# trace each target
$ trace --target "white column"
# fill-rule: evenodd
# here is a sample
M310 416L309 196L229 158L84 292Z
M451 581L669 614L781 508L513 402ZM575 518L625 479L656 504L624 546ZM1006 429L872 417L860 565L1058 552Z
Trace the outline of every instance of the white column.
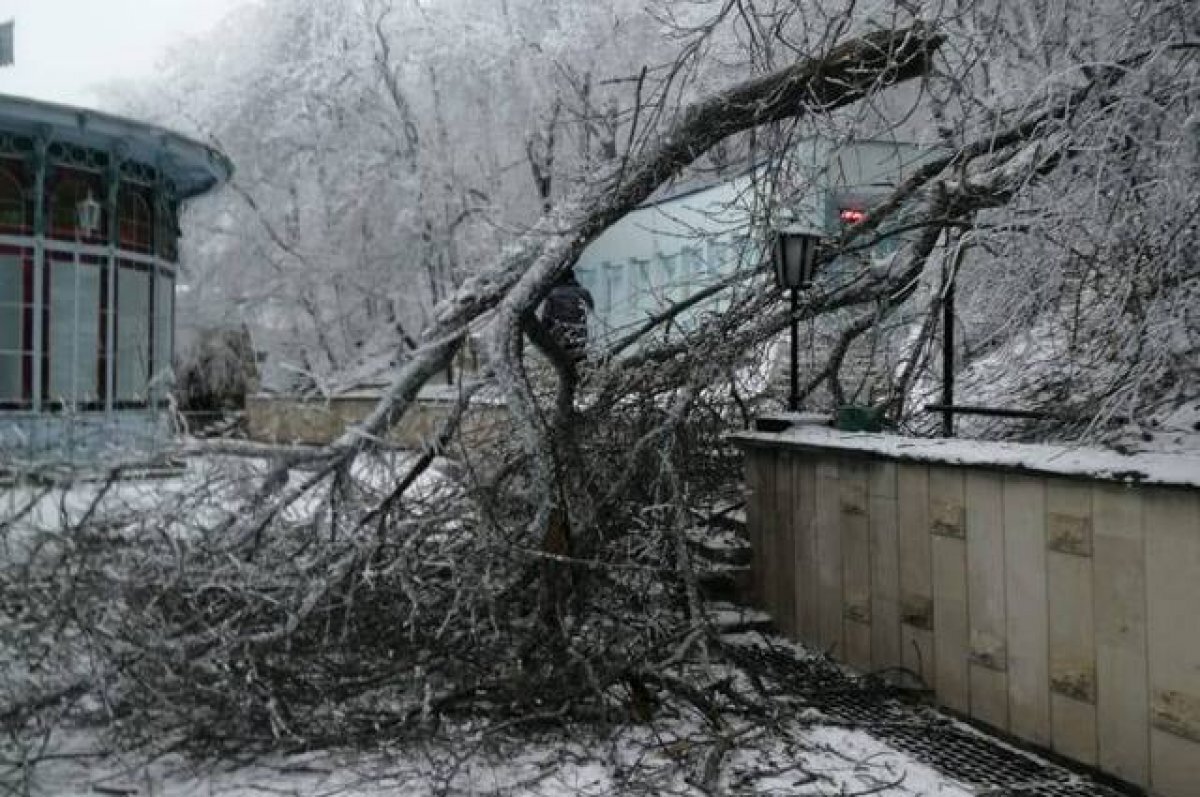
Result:
M32 301L33 318L32 343L31 349L33 358L31 401L33 412L40 412L42 408L43 365L47 343L44 336L45 278L45 236L46 214L45 179L47 167L47 152L49 143L46 137L39 137L35 144L36 154L34 189L36 197L34 208L34 257L33 275L34 287Z
M32 303L33 317L32 353L33 357L32 370L32 407L34 412L41 412L43 400L43 366L47 343L44 333L45 285L44 242L43 235L35 236L33 275L34 286Z
M119 232L118 195L120 180L120 161L114 151L108 175L109 181L107 186L106 207L108 211L107 249L108 277L107 281L108 311L106 318L106 327L105 412L111 415L115 408L116 376L116 340L117 274L116 244Z

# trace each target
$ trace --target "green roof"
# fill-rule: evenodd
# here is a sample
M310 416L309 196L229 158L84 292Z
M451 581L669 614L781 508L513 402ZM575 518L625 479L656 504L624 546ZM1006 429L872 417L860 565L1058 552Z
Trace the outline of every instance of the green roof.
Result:
M119 152L124 158L161 169L164 176L175 184L181 198L189 198L206 192L229 180L234 170L230 159L214 148L164 128L97 111L0 94L0 131L33 136L44 136L51 141L111 152Z

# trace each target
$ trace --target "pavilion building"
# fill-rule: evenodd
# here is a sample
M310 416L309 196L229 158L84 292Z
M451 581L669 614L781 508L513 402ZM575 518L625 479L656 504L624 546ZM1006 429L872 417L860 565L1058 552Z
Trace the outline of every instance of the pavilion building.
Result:
M184 203L230 179L232 164L213 148L163 129L97 112L0 95L0 469L24 462L95 460L112 452L145 451L159 446L170 435L165 410L171 379L176 279L179 264L180 212Z

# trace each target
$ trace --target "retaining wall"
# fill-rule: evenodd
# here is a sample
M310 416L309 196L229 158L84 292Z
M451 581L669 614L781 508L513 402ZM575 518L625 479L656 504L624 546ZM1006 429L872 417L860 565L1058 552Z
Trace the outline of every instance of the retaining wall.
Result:
M904 667L920 676L944 706L1166 797L1200 796L1200 457L1161 455L1124 456L1096 450L910 439L836 432L824 427L799 425L780 433L744 433L734 437L746 452L747 522L754 551L753 580L757 601L776 618L782 632L865 672Z
M374 391L335 397L325 400L310 400L284 396L259 395L247 397L246 412L247 435L253 440L268 443L322 445L332 442L349 426L363 420L377 405L380 395ZM435 436L457 401L457 388L432 390L424 388L412 407L388 435L389 441L400 446L419 450ZM462 439L480 445L498 434L504 434L510 425L504 405L474 400L462 418Z

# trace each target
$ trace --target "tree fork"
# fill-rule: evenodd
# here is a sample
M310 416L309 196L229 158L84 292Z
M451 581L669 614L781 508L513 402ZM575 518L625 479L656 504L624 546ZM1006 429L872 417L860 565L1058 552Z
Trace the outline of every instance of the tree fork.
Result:
M536 305L556 276L570 267L589 243L650 195L660 185L728 136L760 125L802 115L813 110L828 111L856 102L872 92L927 74L932 53L942 45L946 37L930 26L919 22L906 29L874 32L839 45L823 57L806 60L773 74L747 81L692 107L677 126L661 138L664 143L636 163L627 181L610 189L582 189L581 196L563 206L575 210L575 223L556 215L544 217L525 238L523 248L487 272L472 279L435 309L435 323L422 335L422 345L398 371L374 411L358 426L348 430L333 444L338 448L361 449L382 436L409 410L419 389L430 377L445 368L461 344L470 322L505 301L503 326L515 326L523 312ZM565 227L575 234L560 232Z

